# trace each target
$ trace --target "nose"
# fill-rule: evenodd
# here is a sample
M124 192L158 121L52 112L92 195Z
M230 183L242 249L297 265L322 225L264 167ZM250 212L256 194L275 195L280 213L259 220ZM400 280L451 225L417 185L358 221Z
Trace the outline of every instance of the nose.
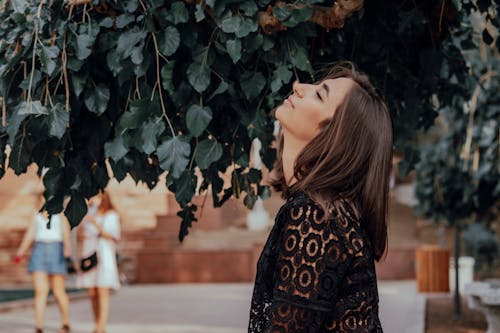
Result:
M293 91L295 95L301 98L304 96L304 85L302 84L297 80L293 83Z

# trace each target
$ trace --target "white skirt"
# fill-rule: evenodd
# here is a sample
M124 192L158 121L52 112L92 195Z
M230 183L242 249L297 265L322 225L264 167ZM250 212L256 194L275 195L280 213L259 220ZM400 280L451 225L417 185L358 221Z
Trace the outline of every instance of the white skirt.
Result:
M116 259L116 250L115 252L114 242L101 238L97 240L98 245L96 251L95 240L85 239L83 244L82 257L84 258L90 256L93 252L97 252L98 261L97 266L86 272L80 272L77 279L77 288L93 288L97 287L102 288L120 289L120 285L119 276Z

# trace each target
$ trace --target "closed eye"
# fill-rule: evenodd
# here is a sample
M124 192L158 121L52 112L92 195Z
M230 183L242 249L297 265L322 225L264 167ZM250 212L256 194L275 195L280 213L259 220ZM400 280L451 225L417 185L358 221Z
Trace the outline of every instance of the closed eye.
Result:
M318 92L320 91L316 91L316 94L319 99L323 102L323 98L322 98L320 93Z

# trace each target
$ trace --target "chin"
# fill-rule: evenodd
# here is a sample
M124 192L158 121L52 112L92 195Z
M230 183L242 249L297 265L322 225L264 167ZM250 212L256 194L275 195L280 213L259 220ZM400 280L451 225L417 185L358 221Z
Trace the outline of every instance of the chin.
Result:
M281 123L283 119L283 115L284 109L283 111L284 106L283 104L279 106L278 106L275 111L275 118Z

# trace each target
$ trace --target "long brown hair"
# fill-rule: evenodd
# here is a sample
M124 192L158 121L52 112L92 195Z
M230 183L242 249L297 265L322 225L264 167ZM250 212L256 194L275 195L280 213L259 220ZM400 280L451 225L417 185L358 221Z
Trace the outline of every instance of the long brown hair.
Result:
M358 72L352 63L343 63L333 67L323 80L343 77L352 79L356 83L338 107L332 118L320 123L320 132L304 148L297 157L294 168L294 177L298 181L289 187L284 177L282 161L283 135L278 136L278 157L275 164L271 184L286 197L298 191L304 191L328 213L336 200L342 199L352 204L369 236L373 248L375 259L379 260L385 252L387 245L387 231L389 182L392 158L393 132L391 116L385 103L365 74Z

